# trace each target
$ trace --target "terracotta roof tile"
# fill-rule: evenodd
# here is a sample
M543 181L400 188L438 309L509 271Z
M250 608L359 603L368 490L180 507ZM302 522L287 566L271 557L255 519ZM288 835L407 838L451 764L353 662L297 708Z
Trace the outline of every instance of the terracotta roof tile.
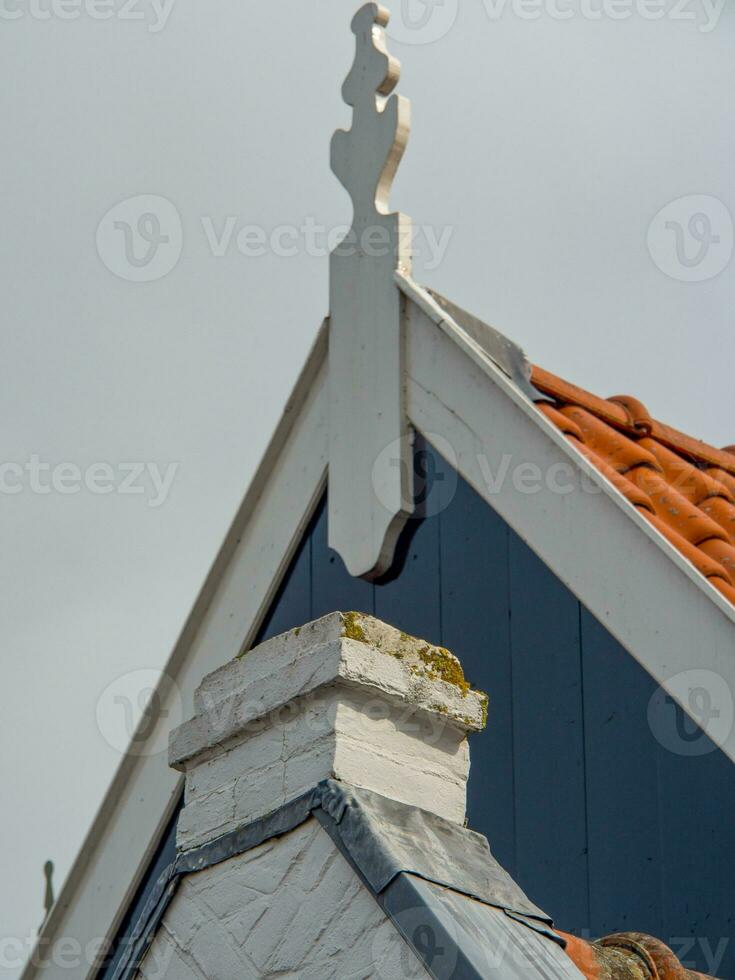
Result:
M632 504L640 509L645 510L653 514L655 510L649 496L643 491L626 475L620 474L605 458L600 456L583 443L576 447L596 468L600 470L603 474Z
M731 542L735 544L735 505L720 497L706 499L700 506L702 510L722 527Z
M706 467L705 472L728 490L734 500L735 498L735 476L720 467Z
M584 439L581 428L571 419L564 415L556 408L546 402L539 402L538 407L565 435L570 436L583 443Z
M660 469L655 457L638 443L610 426L585 409L578 406L569 405L559 408L560 413L576 423L581 431L585 443L591 449L607 460L619 473L625 473L634 467L641 466L656 470Z
M651 438L644 437L638 442L655 456L665 475L668 482L682 494L698 505L710 497L720 497L735 503L735 496L730 488L707 471L696 467L690 462Z
M628 932L616 934L591 942L563 933L558 934L565 940L567 954L587 980L715 980L702 974L688 970L679 961L669 947L655 938L639 933Z
M662 474L652 472L644 467L637 467L630 475L630 479L649 497L656 513L663 521L693 544L697 545L712 538L727 541L727 536L723 529L702 510L684 496L667 481Z
M549 400L538 400L537 407L567 438L711 583L722 595L735 605L735 453L710 446L655 420L641 402L629 396L617 396L604 400L535 366L532 370L532 383Z
M630 412L623 406L622 401L634 401L623 396L615 396L616 400L600 398L536 366L532 366L532 383L539 390L550 396L561 405L568 404L583 407L612 426L639 437L647 433L637 431L631 421ZM725 471L735 477L735 446L719 450L656 420L651 419L651 435L660 443L691 459Z

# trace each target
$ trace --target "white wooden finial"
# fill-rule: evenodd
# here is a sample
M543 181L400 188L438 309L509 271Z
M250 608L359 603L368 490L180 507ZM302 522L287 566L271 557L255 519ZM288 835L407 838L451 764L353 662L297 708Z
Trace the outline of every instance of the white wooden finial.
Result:
M389 190L407 142L410 125L410 105L404 97L390 94L397 84L401 66L386 51L384 29L390 14L380 5L368 2L351 21L356 40L356 58L343 87L343 98L354 110L351 130L335 132L331 146L331 167L352 198L354 212L351 230L333 252L330 261L330 328L329 351L330 395L329 545L339 553L351 575L375 579L390 568L396 540L414 505L410 437L404 406L404 366L401 296L393 278L396 268L410 274L410 219L388 210Z

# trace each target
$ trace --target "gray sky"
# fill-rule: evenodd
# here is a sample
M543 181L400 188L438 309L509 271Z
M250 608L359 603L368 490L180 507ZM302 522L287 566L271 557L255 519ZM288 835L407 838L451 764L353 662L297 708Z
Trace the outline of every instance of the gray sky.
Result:
M40 922L44 859L54 858L60 885L120 758L105 716L110 684L127 672L162 667L242 494L328 305L327 249L308 237L349 222L348 198L328 169L331 131L350 122L339 89L352 61L351 1L194 2L136 0L131 20L120 0L96 8L91 1L0 0L0 121L4 135L0 253L2 273L2 445L3 485L2 692L3 869L0 904L3 937L24 939ZM506 0L447 0L432 10L413 0L407 10L428 23L408 31L396 0L397 31L421 44L390 43L404 65L400 91L413 101L413 133L391 201L449 247L435 255L422 232L415 275L521 343L533 361L601 395L634 394L660 419L719 445L735 442L732 376L734 295L731 214L735 214L735 14L704 0L609 0L600 18L601 0ZM143 194L166 198L160 227L142 224L143 236L169 235L161 255L179 259L169 273L146 282L140 240L129 264L111 252L140 202L113 207ZM263 229L265 255L252 231L236 239L246 225ZM128 464L148 465L143 479Z

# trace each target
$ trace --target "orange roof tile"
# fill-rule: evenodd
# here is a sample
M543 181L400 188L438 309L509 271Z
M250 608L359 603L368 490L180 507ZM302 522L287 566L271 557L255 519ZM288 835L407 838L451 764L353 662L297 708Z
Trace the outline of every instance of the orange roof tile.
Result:
M602 474L731 602L735 605L735 448L716 449L652 418L643 404L629 395L603 399L563 380L534 365L530 381L548 400L537 401L537 407Z
M567 954L587 980L714 980L684 967L671 950L661 941L640 933L618 933L592 943L564 933L559 933L566 943Z

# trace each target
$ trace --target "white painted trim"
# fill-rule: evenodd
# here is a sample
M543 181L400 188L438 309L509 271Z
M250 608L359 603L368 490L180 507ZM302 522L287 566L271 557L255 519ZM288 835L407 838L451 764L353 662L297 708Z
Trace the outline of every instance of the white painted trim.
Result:
M681 690L668 682L680 672L695 669L713 671L723 679L726 699L735 691L735 610L685 558L610 484L518 390L513 383L442 310L438 322L412 301L407 312L408 409L410 421L430 440L442 440L440 451L450 444L456 458L450 461L470 484L531 547L611 633L682 706ZM532 462L545 474L560 466L584 476L591 493L578 488L568 495L553 492L542 480L537 493L519 493L510 477L491 490L486 473L499 474L508 454L511 474L516 463ZM735 761L735 728L719 743L730 759Z
M329 546L340 555L351 575L373 579L390 570L398 537L413 508L413 470L405 404L402 295L393 278L397 268L411 269L411 225L406 215L388 212L391 184L407 143L410 126L410 103L400 95L390 95L399 78L399 63L387 53L384 30L389 18L388 11L373 2L362 6L351 23L356 39L355 60L342 89L345 101L353 108L351 129L336 131L331 142L331 168L350 195L353 206L352 228L330 255L330 336L329 355L330 417L328 528Z
M326 485L327 453L327 325L325 321L263 460L235 518L165 668L183 699L185 718L193 714L193 693L204 675L235 657L253 638ZM47 952L61 937L72 937L84 946L93 940L112 937L139 883L181 790L181 777L169 768L166 749L154 755L126 755L121 764L38 941ZM32 958L21 977L30 980L42 974L45 980L68 980L69 970L50 964L43 969L33 965ZM165 700L160 720L151 733L148 741L166 745L160 731L168 725ZM81 967L75 976L89 980L95 970Z
M612 634L676 698L678 690L666 685L673 674L695 667L716 671L735 692L735 609L581 456L480 348L422 289L408 280L399 286L408 297L406 316L407 408L411 422L431 440L445 440L454 448L458 473L508 522ZM183 695L185 711L192 712L194 690L204 675L229 660L251 642L325 486L328 446L327 329L325 324L254 480L236 516L166 667ZM84 943L114 934L180 790L179 778L168 768L165 752L152 757L125 757L44 929L42 938L47 944L67 935ZM546 469L554 464L570 464L601 491L562 496L543 489L536 495L524 495L508 484L491 494L480 461L485 458L495 474L505 452ZM42 970L29 964L21 979L66 980L68 972L52 965ZM735 762L735 732L721 746ZM89 980L93 970L77 974ZM161 736L157 726L149 738Z

